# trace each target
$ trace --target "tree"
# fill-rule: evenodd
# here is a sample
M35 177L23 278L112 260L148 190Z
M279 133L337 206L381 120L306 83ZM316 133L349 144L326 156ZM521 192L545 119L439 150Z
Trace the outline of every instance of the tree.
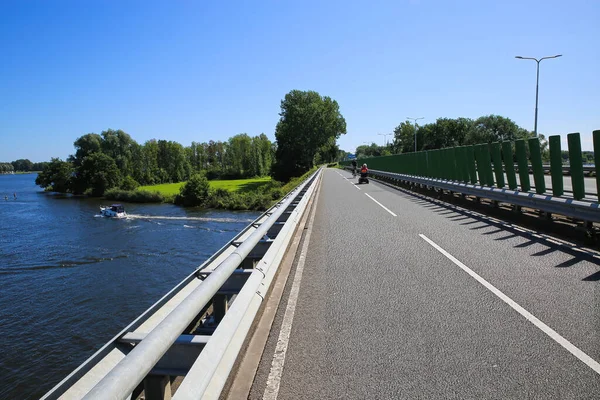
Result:
M229 176L238 178L243 177L252 176L251 174L256 172L256 163L252 163L257 154L252 155L252 139L246 133L236 135L230 138L228 142L227 149L225 153L225 170Z
M210 186L205 174L197 173L192 176L189 181L184 184L180 189L180 193L175 199L178 204L182 204L185 206L199 206L204 204L208 197Z
M487 116L483 116L474 121L474 125L473 128L466 139L467 144L476 144L509 141L513 142L519 139L527 139L533 136L532 132L530 132L518 126L515 122L508 118L496 115L489 115Z
M58 158L52 158L51 160L38 175L36 178L35 183L41 187L48 190L61 193L69 193L71 180L74 171L73 166L70 162L62 160Z
M377 157L391 154L390 150L383 146L380 146L373 142L370 146L362 145L357 147L355 153L357 158Z
M102 151L113 159L118 167L124 175L129 175L132 173L130 164L131 162L133 148L136 143L131 137L130 135L121 130L116 130L108 129L108 130L101 132L102 139Z
M272 165L275 158L275 154L274 145L263 132L259 136L254 138L254 141L258 141L258 146L261 154L262 160L262 167L259 172L259 176L265 176L269 174L271 170Z
M285 181L292 177L301 175L313 166L314 158L319 149L327 143L332 137L336 139L342 134L346 134L346 121L340 112L338 103L327 96L323 97L315 91L305 91L293 90L287 94L281 103L280 119L277 125L275 134L277 143L276 160L273 173L276 180Z
M317 164L326 163L330 163L335 161L339 151L339 148L336 142L336 137L331 137L324 145L320 147L315 157L315 163Z
M403 153L410 152L414 151L414 142L415 126L408 121L404 121L394 129L394 141L392 146L394 153Z
M74 146L76 150L75 155L69 156L69 161L71 161L75 167L79 167L82 163L84 158L94 153L102 151L102 137L98 134L93 133L89 133L80 137L74 142Z
M11 162L11 163L14 169L14 171L31 171L34 165L30 160L26 159L21 159Z
M12 173L14 170L14 168L12 164L10 163L0 163L0 173L4 174L8 173Z
M79 189L86 188L84 190L91 189L91 196L102 196L106 190L119 186L121 181L121 173L114 159L103 153L94 153L84 159L82 164L77 173L77 180L84 183Z
M43 171L45 167L50 163L46 162L41 162L39 163L33 163L33 165L31 169L31 171Z

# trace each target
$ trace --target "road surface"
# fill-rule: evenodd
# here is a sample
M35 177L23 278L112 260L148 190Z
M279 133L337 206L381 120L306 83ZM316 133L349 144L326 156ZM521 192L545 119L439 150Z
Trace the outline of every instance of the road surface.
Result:
M251 399L596 399L600 391L600 314L599 265L543 239L535 238L473 213L376 183L358 186L347 171L327 169L324 173L310 237L304 238L305 258L300 254L292 271L250 394Z

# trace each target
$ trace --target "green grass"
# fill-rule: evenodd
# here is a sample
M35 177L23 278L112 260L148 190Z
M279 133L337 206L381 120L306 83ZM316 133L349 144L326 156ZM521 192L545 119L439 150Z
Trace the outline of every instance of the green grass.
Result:
M152 192L156 191L166 196L172 196L180 193L180 187L186 182L180 182L178 183L162 184L156 185L152 185L142 186L138 187L138 190L148 191Z
M261 178L233 180L216 180L210 181L210 187L213 189L221 188L229 191L238 192L246 192L258 189L269 184L271 181L271 177L263 177ZM157 191L165 196L171 196L179 194L180 189L185 182L155 185L141 186L137 189L141 190L152 191Z
M267 185L271 182L271 177L264 177L260 178L245 179L235 180L216 180L210 181L210 185L212 189L225 189L229 191L238 192L245 192L252 191L258 189Z

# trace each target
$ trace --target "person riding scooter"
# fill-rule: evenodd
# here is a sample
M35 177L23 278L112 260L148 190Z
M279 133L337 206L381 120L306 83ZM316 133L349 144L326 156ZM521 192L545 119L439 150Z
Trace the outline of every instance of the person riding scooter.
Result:
M358 183L369 183L368 176L368 170L366 162L365 164L363 164L360 171L360 175Z

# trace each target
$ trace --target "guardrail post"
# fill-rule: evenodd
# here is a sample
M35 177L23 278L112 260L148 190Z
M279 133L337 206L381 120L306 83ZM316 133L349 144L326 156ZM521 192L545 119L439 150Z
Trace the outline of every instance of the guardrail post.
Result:
M600 176L598 173L598 167L600 164L600 130L594 130L593 133L594 155L596 181L597 191L599 202L600 200Z
M517 162L519 170L519 176L521 191L527 192L531 189L529 175L527 159L525 145L525 141L522 139L515 141L515 145Z
M502 150L503 156L506 175L508 183L508 187L512 190L517 190L517 184L515 172L514 168L514 164L512 146L511 142L506 141L502 143Z
M568 141L568 146L570 165L571 178L573 190L573 195L576 200L582 199L585 195L585 190L582 155L581 149L580 134L578 133L572 133L567 135Z
M502 188L505 186L504 173L502 164L501 151L500 143L492 143L490 146L493 164L494 166L494 171L498 188Z
M466 146L465 150L469 177L470 175L471 184L476 185L477 183L477 173L475 161L475 153L474 146L470 145L471 146Z
M549 136L550 158L550 166L552 182L552 191L554 196L561 196L564 194L563 179L562 162L561 143L561 139L560 135Z
M529 143L529 147L532 167L532 171L534 176L534 180L536 188L536 192L539 194L544 194L546 190L545 184L544 173L542 163L540 145L538 138L532 138L528 141Z

